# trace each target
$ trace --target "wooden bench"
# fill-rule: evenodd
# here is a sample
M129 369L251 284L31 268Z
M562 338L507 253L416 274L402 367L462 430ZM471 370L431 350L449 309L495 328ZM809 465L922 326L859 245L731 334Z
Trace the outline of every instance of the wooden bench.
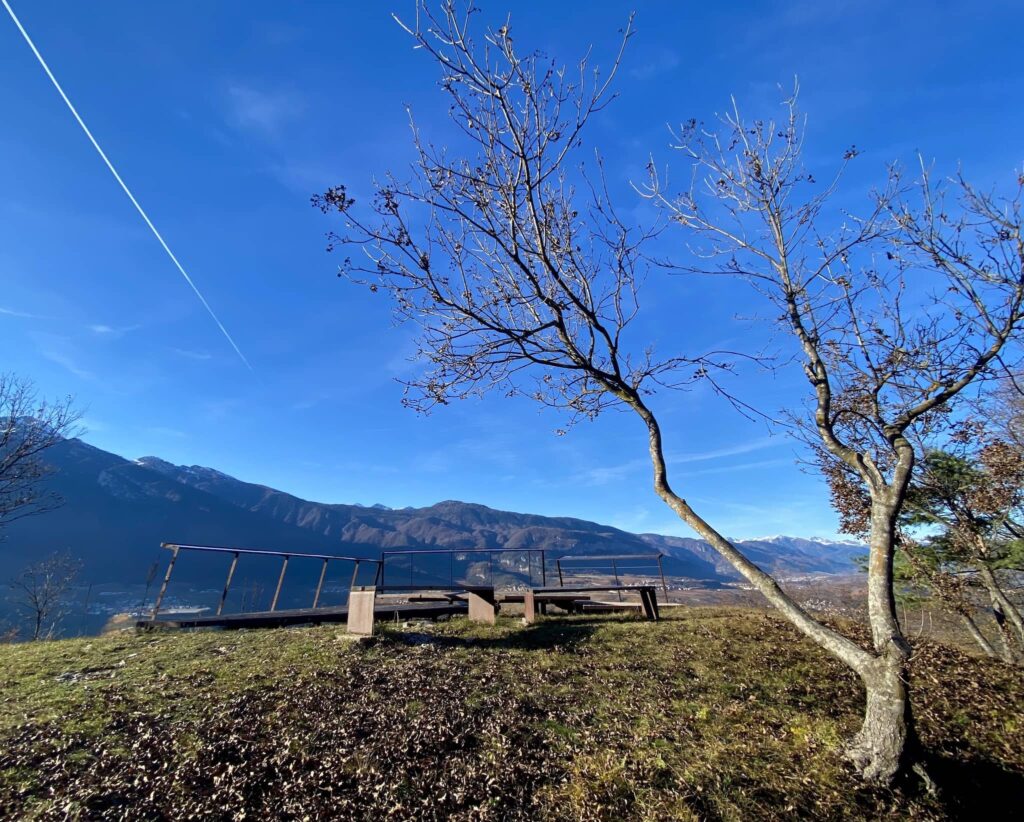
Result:
M424 605L434 602L442 602L455 603L464 599L468 606L468 616L470 620L487 624L495 624L498 610L498 604L494 586L465 586L456 591L442 591L413 595L409 597L410 602ZM351 588L348 621L348 632L360 635L369 635L373 633L374 625L374 603L380 592L373 586L359 586Z
M536 602L536 606L540 614L546 614L548 605L553 605L570 614L580 613L585 605L591 602L590 597L578 594L569 593L565 594L547 594ZM525 602L526 593L521 591L505 592L498 595L499 602L521 604Z
M566 594L588 594L598 592L621 592L636 591L640 597L640 605L647 620L656 621L660 618L654 585L596 585L589 586L538 588L533 588L526 591L524 595L524 620L528 625L536 621L538 605L550 599L557 597L564 600Z

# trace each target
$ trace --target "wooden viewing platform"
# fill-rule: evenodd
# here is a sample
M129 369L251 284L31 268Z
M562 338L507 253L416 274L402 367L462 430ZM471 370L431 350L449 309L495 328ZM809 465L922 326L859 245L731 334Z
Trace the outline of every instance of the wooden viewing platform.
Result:
M565 556L557 559L558 587L548 586L546 549L448 549L383 551L380 559L288 551L172 543L161 544L172 556L149 618L135 621L137 628L210 628L233 629L345 623L350 634L370 635L377 620L412 618L428 619L463 613L475 621L493 624L502 603L523 603L524 623L530 624L552 604L570 613L639 610L650 621L660 618L654 584L624 584L619 572L634 569L636 561L655 561L663 590L668 594L660 554L644 555ZM213 614L160 611L176 563L181 552L230 555L225 583ZM281 559L281 566L268 610L223 613L239 561L242 555ZM277 609L290 562L311 560L319 564L319 575L309 608ZM350 564L349 599L344 606L322 607L320 600L331 563ZM526 567L513 570L528 577L526 589L499 589L495 583L495 558L508 553L526 555ZM564 564L610 562L614 585L595 582L566 585ZM448 586L427 585L415 572L415 559L424 555L448 556ZM457 554L464 558L478 554L487 556L485 584L456 579L454 558ZM408 575L397 581L393 572L385 576L386 559L404 557L409 561ZM372 585L360 584L360 569L364 564L374 569ZM593 601L590 595L600 592L617 594L618 603ZM639 594L640 603L624 601L624 592ZM535 582L534 558L539 559L540 585ZM385 599L402 591L401 601Z
M347 606L293 609L229 614L193 615L189 614L177 615L169 613L162 617L137 620L134 626L145 629L166 628L220 628L227 629L283 627L291 625L334 623L344 623L348 621L349 610ZM467 610L466 602L436 602L374 603L374 620L412 618L429 619L445 615L465 614Z

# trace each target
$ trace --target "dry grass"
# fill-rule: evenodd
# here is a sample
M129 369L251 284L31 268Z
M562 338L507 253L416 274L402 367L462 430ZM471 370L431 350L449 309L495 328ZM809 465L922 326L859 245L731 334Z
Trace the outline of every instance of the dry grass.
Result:
M333 628L168 635L118 635L94 639L0 647L0 816L5 818L200 819L412 819L740 819L875 817L927 819L958 816L1019 794L1024 783L1024 699L1018 674L939 645L920 644L915 662L918 719L932 770L944 788L940 801L921 796L913 785L882 792L859 785L839 756L843 740L856 729L862 694L854 677L769 613L736 609L676 609L658 625L622 617L549 619L526 629L510 618L486 629L463 620L406 630L389 628L371 644L353 643Z

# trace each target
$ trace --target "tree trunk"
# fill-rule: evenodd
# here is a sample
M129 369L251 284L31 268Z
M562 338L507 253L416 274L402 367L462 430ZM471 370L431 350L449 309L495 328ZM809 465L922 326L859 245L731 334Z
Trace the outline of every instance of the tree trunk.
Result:
M658 422L638 398L634 398L634 407L647 424L650 438L649 448L653 466L655 491L675 513L714 548L803 634L850 667L862 678L867 694L864 722L848 750L849 757L867 781L886 785L909 763L908 754L917 745L908 746L908 740L915 741L906 676L910 650L896 622L892 583L892 554L896 508L890 504L877 507L869 570L869 606L876 652L871 653L840 633L816 620L780 588L776 580L747 558L697 514L684 499L676 495L669 484Z
M895 499L900 489L889 488L875 492L872 497L868 568L868 615L876 655L869 664L857 670L866 688L866 705L863 725L847 750L847 755L866 781L888 784L908 763L917 745L911 712L908 676L910 647L902 633L896 614L896 604L893 592L893 557L898 506Z
M859 672L866 691L866 705L863 724L845 753L866 781L884 784L889 783L897 773L907 765L916 747L916 738L912 718L907 675L910 648L903 640L893 640L885 654L875 660L867 670Z
M1011 665L1015 663L1015 656L1013 646L1013 641L1008 629L1005 615L999 602L993 598L991 605L992 614L997 627L1000 643L1001 650L999 654L1000 658L1006 663Z
M1006 595L994 574L993 570L984 563L980 563L980 574L994 604L998 603L1003 614L1013 625L1016 630L1019 641L1024 645L1024 621L1018 608Z
M902 634L896 619L892 573L897 501L905 491L909 468L900 484L872 501L872 533L869 563L868 600L870 620L875 649L874 654L813 617L780 588L776 580L751 561L696 513L685 500L674 492L669 484L659 423L637 394L622 397L630 403L647 425L655 491L672 510L716 550L802 633L855 671L863 681L867 694L864 722L848 750L848 755L866 781L889 784L899 771L912 764L932 788L930 780L910 757L916 755L916 737L911 715L907 675L910 648Z
M999 655L993 646L981 632L971 615L966 613L961 613L960 615L968 631L987 656L993 658L999 658Z

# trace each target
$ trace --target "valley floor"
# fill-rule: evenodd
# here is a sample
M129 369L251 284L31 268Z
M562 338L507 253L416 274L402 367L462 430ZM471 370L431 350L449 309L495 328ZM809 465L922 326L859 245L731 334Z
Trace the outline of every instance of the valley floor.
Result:
M371 642L353 642L335 627L226 633L135 634L0 647L0 817L26 819L618 819L933 818L975 816L1020 802L1024 792L1024 692L1019 674L939 644L917 643L914 679L917 718L941 799L924 797L911 785L888 792L859 786L838 755L844 740L856 730L863 696L854 677L773 615L752 609L676 608L657 625L623 617L551 618L527 629L510 617L487 629L460 619L437 625L387 628Z

